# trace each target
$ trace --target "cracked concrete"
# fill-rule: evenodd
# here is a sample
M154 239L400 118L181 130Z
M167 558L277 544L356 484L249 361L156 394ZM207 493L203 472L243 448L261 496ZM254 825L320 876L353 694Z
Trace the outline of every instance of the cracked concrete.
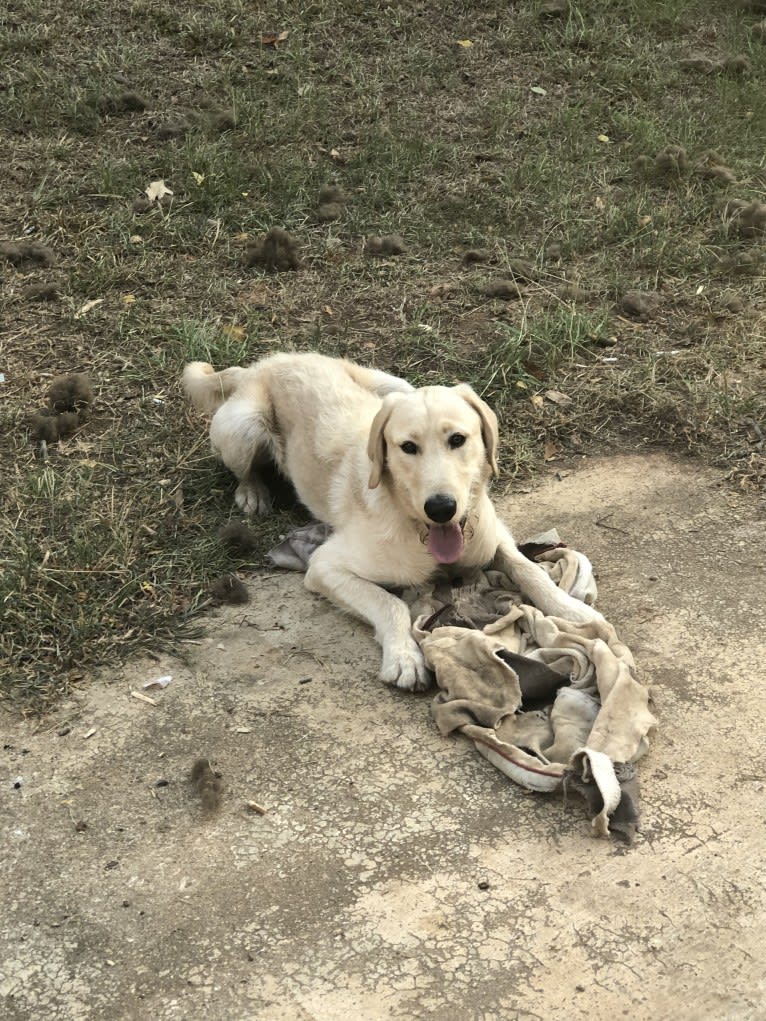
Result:
M551 526L593 559L599 573L600 601L653 684L661 731L641 767L644 825L633 849L592 839L580 799L524 793L460 739L441 739L429 715L429 698L390 691L375 680L379 654L367 629L304 590L300 576L256 573L249 580L252 603L208 618L208 639L99 678L40 724L3 718L2 833L4 880L0 894L0 1010L9 1021L82 1021L134 1019L373 1021L421 1018L455 1021L672 1017L679 1021L761 1021L766 1015L766 952L763 719L766 711L761 665L766 659L766 590L760 509L754 500L732 492L709 470L654 454L588 462L504 502L518 538ZM224 776L223 800L219 812L206 817L187 780L192 761L208 755ZM150 706L129 695L145 681L168 672L174 679ZM268 808L264 816L246 809L248 800Z

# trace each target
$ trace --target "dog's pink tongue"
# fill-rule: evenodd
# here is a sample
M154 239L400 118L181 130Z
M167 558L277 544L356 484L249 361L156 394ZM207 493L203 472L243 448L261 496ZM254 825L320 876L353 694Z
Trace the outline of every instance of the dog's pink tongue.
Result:
M453 563L459 559L462 553L464 545L464 538L460 526L456 523L450 523L445 525L432 524L429 529L428 550L437 562L446 564Z

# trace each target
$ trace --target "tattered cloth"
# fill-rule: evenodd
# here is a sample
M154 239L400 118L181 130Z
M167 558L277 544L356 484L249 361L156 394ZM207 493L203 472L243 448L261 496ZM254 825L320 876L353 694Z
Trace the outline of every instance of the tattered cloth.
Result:
M547 615L525 602L507 575L491 569L462 579L459 586L445 579L426 589L410 589L399 593L412 609L413 633L440 688L432 704L433 715L441 734L463 733L486 759L515 781L530 790L546 792L571 788L586 797L595 834L606 837L611 831L631 842L639 823L638 782L635 764L647 750L657 722L650 710L650 693L637 677L632 653L604 619L582 625ZM561 589L592 605L597 591L590 562L584 555L563 546L554 530L519 546L542 566ZM314 525L293 532L266 557L273 565L303 570L312 551L328 536L326 526Z

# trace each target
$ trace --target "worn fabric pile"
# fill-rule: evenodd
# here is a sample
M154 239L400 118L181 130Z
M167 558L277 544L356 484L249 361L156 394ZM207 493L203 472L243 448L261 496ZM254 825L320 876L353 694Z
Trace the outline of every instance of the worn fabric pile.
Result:
M637 678L633 657L611 624L603 620L579 625L545 614L525 602L509 577L498 571L488 570L459 581L440 581L427 590L407 590L399 594L411 607L414 635L439 688L431 709L441 734L463 733L485 758L516 782L533 791L576 790L586 798L596 835L618 834L630 843L639 825L638 780L635 764L647 750L657 722L650 710L649 690ZM562 589L590 604L596 599L596 587L590 562L584 555L563 546L554 530L521 545L522 552L539 563ZM327 537L326 527L314 525L292 533L267 556L273 565L302 570L315 547Z

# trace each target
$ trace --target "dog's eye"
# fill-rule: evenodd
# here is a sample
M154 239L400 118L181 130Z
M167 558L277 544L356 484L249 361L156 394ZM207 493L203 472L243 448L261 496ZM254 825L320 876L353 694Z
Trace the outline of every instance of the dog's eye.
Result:
M418 448L416 444L412 441L406 441L401 444L401 450L406 454L412 455L417 454Z
M448 444L450 448L455 449L460 447L465 444L466 438L463 434L455 433L450 436L448 440Z

